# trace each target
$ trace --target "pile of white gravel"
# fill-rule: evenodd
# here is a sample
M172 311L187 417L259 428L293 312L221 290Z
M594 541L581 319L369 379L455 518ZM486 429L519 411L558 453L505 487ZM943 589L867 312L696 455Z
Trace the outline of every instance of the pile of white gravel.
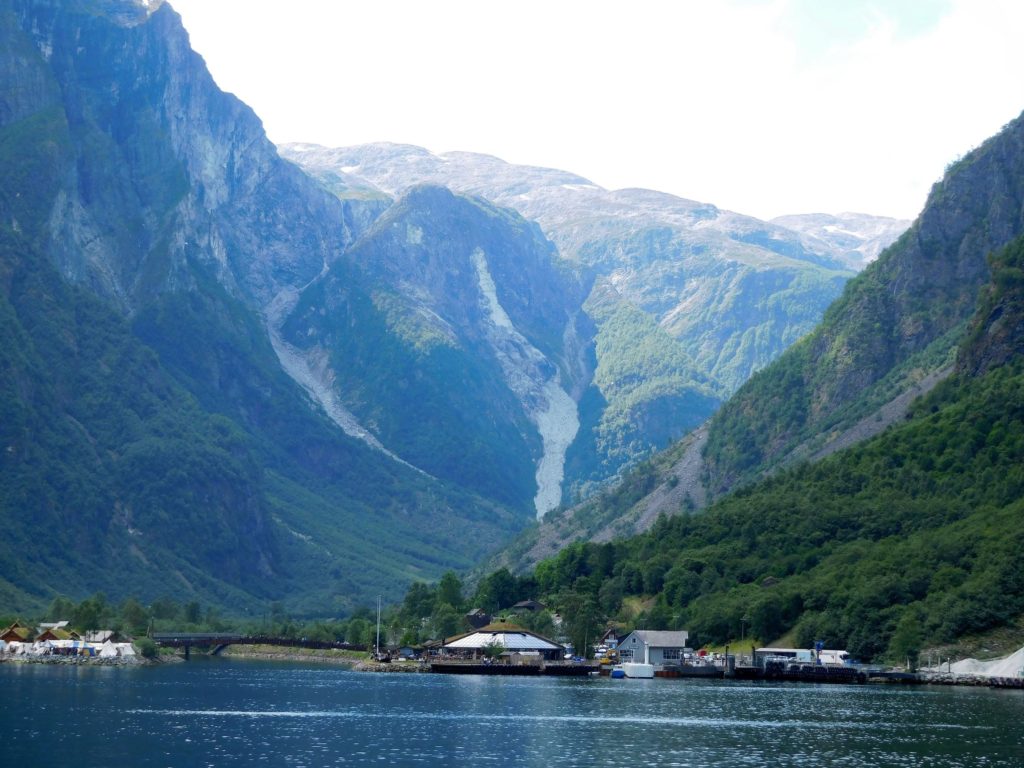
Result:
M1011 655L1000 659L985 661L969 658L954 663L949 666L949 671L956 675L968 675L982 677L1005 677L1014 678L1024 676L1024 647Z

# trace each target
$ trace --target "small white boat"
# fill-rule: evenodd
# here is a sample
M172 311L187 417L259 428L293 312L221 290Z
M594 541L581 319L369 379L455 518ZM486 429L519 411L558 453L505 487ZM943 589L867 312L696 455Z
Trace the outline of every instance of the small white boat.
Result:
M650 679L654 678L654 665L649 662L649 645L644 641L644 655L643 662L637 662L629 661L623 662L619 665L623 671L626 677L637 679Z
M626 677L631 678L636 678L645 679L654 678L654 665L646 663L623 662L621 667Z

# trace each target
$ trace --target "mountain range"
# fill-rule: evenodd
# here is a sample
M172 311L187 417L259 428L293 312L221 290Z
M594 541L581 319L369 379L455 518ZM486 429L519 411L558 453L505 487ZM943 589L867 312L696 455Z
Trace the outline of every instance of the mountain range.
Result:
M774 644L780 647L842 646L856 659L912 666L925 654L960 655L966 647L1004 653L1019 647L1024 618L1024 572L1019 555L1024 537L1024 238L1020 234L989 255L981 289L940 383L914 400L886 429L825 457L776 467L770 475L721 497L700 514L661 514L644 533L630 537L568 544L517 579L502 568L482 579L482 584L509 583L507 603L526 593L538 595L557 611L573 605L589 606L589 614L656 629L687 628L694 644ZM995 156L1011 161L1023 118L971 156L938 187L920 223L957 213L943 205L948 188L960 189ZM672 457L665 456L630 475L621 487L588 510L592 520L613 510L628 514L650 488L672 486ZM895 247L881 256L878 270L898 272L914 263L915 247ZM793 350L763 372L765 377L784 376ZM838 323L853 304L839 302L829 316ZM850 294L865 289L860 277L851 284ZM1001 174L994 173L983 186L1000 184ZM852 338L851 352L868 340ZM1001 208L1000 193L988 199Z
M705 641L729 642L749 627L760 640L802 645L823 639L865 658L903 659L927 643L937 646L1018 624L1024 608L1024 579L1017 554L1023 540L1024 465L1022 275L1024 244L1024 123L1023 115L947 169L912 227L847 285L815 330L749 379L702 428L632 471L615 490L553 515L525 533L489 565L534 575L542 596L584 586L610 615L620 611L626 598L646 601L648 614L630 619L653 627L687 626Z
M169 3L122 0L1 0L0 10L0 325L0 601L14 609L104 589L113 598L175 594L251 614L280 599L297 613L344 612L380 593L393 596L408 582L472 566L540 516L585 497L707 419L748 377L813 328L849 278L906 224L876 216L794 217L769 223L646 189L607 191L572 173L511 165L468 152L439 156L411 146L376 145L330 150L305 145L274 148L251 109L217 88ZM757 470L714 462L715 492Z
M514 210L538 224L557 249L558 260L585 274L588 290L582 308L595 325L592 379L579 401L581 430L566 458L568 500L581 497L654 449L662 448L703 422L742 382L812 328L848 278L900 234L909 222L857 214L785 217L790 226L762 221L663 193L639 189L608 191L584 178L563 171L510 164L490 156L456 151L440 155L409 145L375 144L344 148L293 144L280 147L281 155L297 163L343 200L399 197L417 184L437 184Z

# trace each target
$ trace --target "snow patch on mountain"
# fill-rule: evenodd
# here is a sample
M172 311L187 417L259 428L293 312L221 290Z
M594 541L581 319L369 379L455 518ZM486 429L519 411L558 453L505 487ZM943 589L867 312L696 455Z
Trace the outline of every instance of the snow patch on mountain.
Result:
M537 467L535 504L538 520L561 503L566 451L580 429L576 403L561 385L561 376L556 367L517 330L498 299L495 282L489 270L484 252L478 248L470 255L476 271L483 304L491 322L487 332L487 339L498 359L509 387L522 403L529 419L535 424L542 439L543 453Z

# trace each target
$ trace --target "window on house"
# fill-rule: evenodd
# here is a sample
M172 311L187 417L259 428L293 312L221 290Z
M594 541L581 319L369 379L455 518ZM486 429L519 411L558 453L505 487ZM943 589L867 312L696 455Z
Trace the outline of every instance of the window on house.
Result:
M679 660L681 657L681 650L677 648L667 648L663 650L663 660Z

